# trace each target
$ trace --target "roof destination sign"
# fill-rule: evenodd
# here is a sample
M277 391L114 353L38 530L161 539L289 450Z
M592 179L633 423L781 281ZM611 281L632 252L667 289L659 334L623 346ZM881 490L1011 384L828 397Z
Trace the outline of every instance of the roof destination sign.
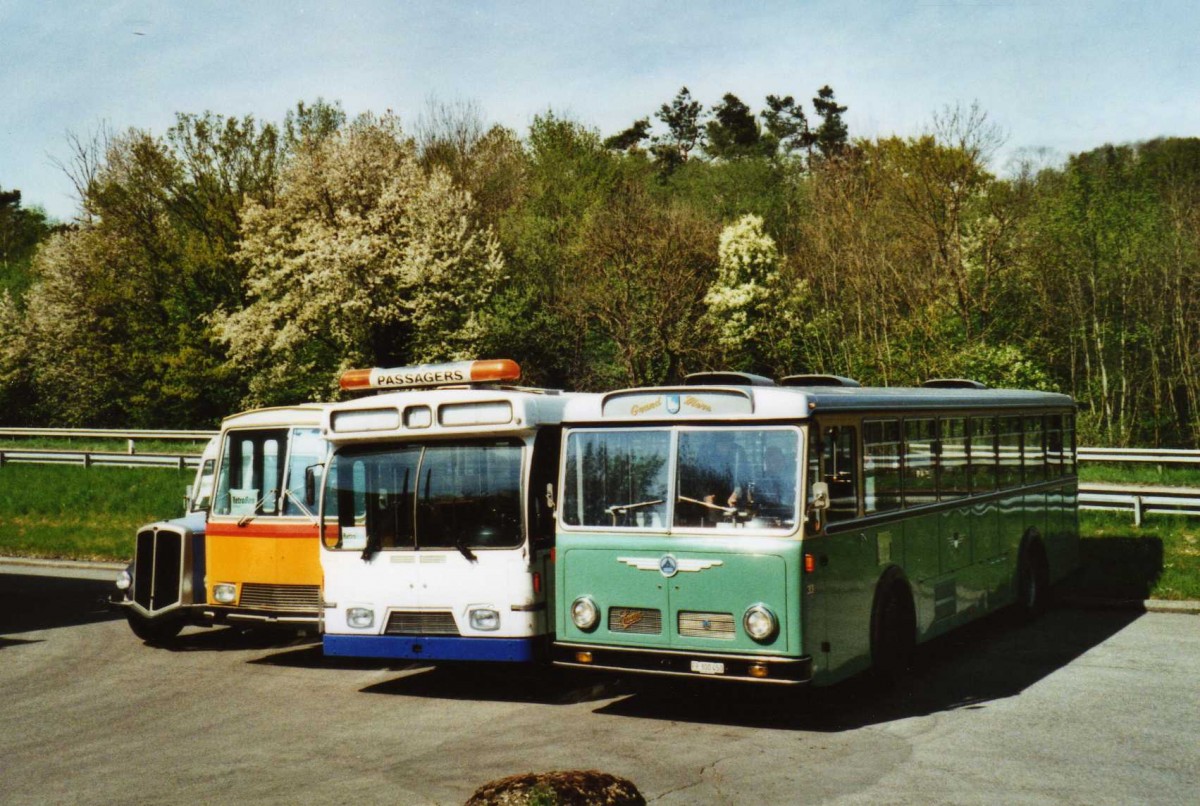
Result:
M340 388L349 391L372 389L412 389L475 383L489 383L519 380L521 372L519 365L510 359L464 361L391 368L352 369L343 373L339 380Z
M753 413L753 404L748 394L741 391L725 390L698 391L693 388L684 390L638 391L613 393L605 397L602 406L602 416L607 417L637 419L660 419L676 417L721 416Z

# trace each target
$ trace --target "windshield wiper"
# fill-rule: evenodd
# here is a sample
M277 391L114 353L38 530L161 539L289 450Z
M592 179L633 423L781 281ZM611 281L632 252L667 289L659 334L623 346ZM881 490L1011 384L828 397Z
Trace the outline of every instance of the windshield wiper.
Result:
M242 516L237 522L238 527L243 527L257 516L259 507L275 494L276 490L272 489L267 491L262 497L255 502L250 512Z
M477 557L468 547L464 539L460 536L455 539L455 547L468 561L473 563L477 561Z
M311 521L312 523L317 524L317 519L315 514L289 489L285 488L284 493L285 497L290 498Z
M622 516L627 515L629 511L644 507L658 505L664 503L663 499L658 499L634 503L608 506L605 511L611 516L615 527L618 516Z

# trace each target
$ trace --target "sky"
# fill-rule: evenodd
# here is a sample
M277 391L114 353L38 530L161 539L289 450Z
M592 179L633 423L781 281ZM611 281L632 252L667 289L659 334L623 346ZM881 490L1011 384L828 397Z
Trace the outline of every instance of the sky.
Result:
M935 112L975 103L1006 136L993 167L999 172L1016 156L1044 148L1055 160L1108 143L1129 143L1161 136L1200 136L1200 2L930 0L926 2L712 2L668 0L569 2L238 2L87 2L0 0L0 188L22 190L24 206L40 206L58 220L71 220L78 206L71 183L57 164L70 161L69 135L86 138L103 126L165 133L177 113L206 111L278 122L299 100L338 100L348 113L393 111L413 123L432 100L476 103L487 120L524 132L535 115L551 110L609 135L652 113L684 86L708 107L730 91L759 111L767 94L794 95L811 112L811 98L827 83L844 106L851 137L913 136L929 129Z

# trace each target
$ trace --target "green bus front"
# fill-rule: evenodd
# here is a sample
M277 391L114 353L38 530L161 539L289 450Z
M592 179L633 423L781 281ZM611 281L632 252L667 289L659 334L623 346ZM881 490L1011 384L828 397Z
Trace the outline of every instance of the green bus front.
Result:
M802 421L700 423L693 419L686 424L656 423L571 428L565 437L556 547L556 662L560 665L784 684L807 683L813 676L814 645L806 622L802 482L807 431ZM662 406L686 409L689 404L716 414L722 405L738 405L739 393L714 399L701 394L659 397ZM630 413L656 402L627 401Z

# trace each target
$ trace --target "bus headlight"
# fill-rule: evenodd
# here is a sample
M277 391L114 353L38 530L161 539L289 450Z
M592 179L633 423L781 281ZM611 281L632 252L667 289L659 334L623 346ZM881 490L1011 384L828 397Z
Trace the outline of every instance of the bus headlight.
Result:
M599 611L594 601L589 596L584 596L575 600L571 607L571 616L574 623L580 630L589 631L596 627L599 617Z
M231 604L235 602L236 598L236 584L220 583L213 586L213 595L216 602L223 604Z
M117 589L123 591L128 590L132 584L132 577L127 568L120 572L117 577L115 583Z
M493 609L485 608L474 609L469 611L469 623L472 629L483 631L494 631L499 629L500 623L500 616L499 612Z
M754 605L747 610L743 618L743 626L750 637L759 642L766 642L773 638L778 630L778 620L770 609L762 605Z
M364 607L351 607L346 609L346 620L349 627L363 629L373 626L374 616L373 608Z

